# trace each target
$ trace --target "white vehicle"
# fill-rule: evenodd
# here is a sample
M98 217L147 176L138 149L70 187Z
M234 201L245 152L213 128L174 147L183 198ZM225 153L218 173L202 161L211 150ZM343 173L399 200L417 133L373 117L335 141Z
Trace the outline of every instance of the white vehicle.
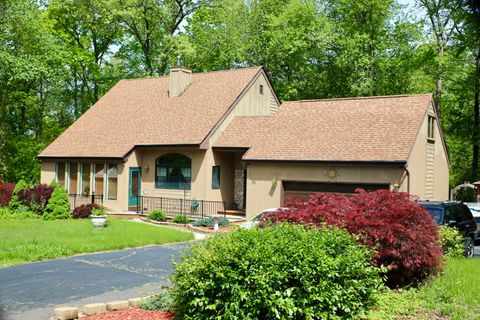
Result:
M471 212L477 225L477 238L476 236L477 241L475 242L479 242L480 240L480 203L464 203L467 205Z
M260 213L254 216L247 221L241 224L240 223L240 228L245 229L251 229L257 226L258 226L259 223L262 217L266 214L279 211L284 211L289 209L287 208L270 208L264 210Z

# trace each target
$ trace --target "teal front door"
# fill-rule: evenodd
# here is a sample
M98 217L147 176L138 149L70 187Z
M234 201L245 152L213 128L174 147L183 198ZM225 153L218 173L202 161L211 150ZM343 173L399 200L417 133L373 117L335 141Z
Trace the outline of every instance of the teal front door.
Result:
M141 196L141 171L139 167L131 167L129 173L129 199L128 201L129 207L137 207L137 201L139 201L139 196Z

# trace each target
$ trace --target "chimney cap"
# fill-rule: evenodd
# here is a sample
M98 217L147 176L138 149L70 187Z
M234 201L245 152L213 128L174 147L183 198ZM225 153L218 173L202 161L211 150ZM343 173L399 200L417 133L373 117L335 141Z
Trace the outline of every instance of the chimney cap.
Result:
M181 66L170 67L170 72L178 71L182 71L186 73L192 73L192 70L188 68Z

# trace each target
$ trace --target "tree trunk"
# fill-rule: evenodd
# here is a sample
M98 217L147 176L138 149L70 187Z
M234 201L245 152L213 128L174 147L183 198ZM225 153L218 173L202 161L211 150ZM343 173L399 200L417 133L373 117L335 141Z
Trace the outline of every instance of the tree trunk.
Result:
M437 112L439 118L440 120L441 112L442 101L443 87L443 66L442 59L444 55L444 44L442 41L438 41L438 56L439 60L437 68L436 83L434 99L436 104Z
M473 140L472 167L472 182L478 181L479 158L480 132L480 48L476 58L475 86L474 101L474 125L472 135Z

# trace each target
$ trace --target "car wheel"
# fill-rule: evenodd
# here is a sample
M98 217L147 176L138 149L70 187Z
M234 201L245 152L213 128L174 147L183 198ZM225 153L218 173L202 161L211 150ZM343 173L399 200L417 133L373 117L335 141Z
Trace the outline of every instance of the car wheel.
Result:
M468 237L465 242L465 256L468 257L473 257L474 253L474 243L472 238Z

